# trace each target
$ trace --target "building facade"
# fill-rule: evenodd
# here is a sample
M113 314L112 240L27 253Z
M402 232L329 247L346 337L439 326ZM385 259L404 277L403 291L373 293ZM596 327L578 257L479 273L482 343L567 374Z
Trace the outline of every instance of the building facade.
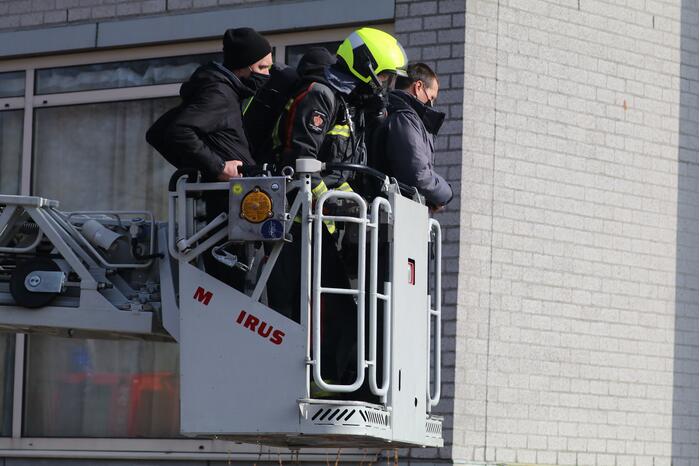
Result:
M437 216L443 226L443 398L438 410L445 418L445 448L399 451L400 462L447 464L516 464L697 466L698 462L698 5L693 0L420 0L297 0L6 0L0 3L0 191L58 198L66 209L126 208L154 210L162 219L169 168L147 145L142 135L153 120L177 102L179 85L197 65L218 56L221 33L228 27L252 26L269 36L277 62L293 63L309 44L336 44L356 26L370 24L396 34L412 60L425 61L439 73L441 88L437 106L449 116L438 140L437 166L457 193L446 211ZM60 339L44 336L2 335L0 370L2 386L0 455L7 464L120 464L117 459L146 464L214 464L218 462L367 462L394 461L394 452L334 451L291 453L217 441L178 438L177 348L173 344Z

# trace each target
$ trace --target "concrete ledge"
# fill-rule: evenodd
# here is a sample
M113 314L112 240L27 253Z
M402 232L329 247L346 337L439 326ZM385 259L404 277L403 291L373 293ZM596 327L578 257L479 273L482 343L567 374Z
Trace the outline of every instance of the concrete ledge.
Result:
M0 57L74 51L78 50L147 45L169 42L214 38L219 37L225 29L233 27L250 26L262 32L278 32L394 20L394 0L303 0L299 2L289 2L194 12L186 14L173 14L133 18L72 26L67 26L0 33Z
M271 32L318 27L325 27L393 19L394 11L394 0L356 0L352 1L328 0L308 0L303 2L220 10L178 15L144 18L103 23L99 24L97 47L133 45L193 39L219 37L226 28L249 26L263 32Z
M80 25L9 32L0 33L0 57L44 53L50 53L91 48L95 47L97 24L84 24Z

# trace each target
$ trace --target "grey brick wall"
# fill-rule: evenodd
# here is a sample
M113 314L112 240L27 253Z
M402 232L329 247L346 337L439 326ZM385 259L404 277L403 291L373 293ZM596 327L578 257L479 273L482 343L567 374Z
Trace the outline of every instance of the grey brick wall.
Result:
M648 0L640 3L617 0L396 0L395 29L410 58L427 62L437 70L442 84L438 107L449 115L438 139L437 168L452 184L457 196L439 219L444 227L444 287L443 398L438 413L445 416L446 448L405 451L403 456L428 462L643 466L698 465L698 47L697 0ZM254 0L8 0L0 2L0 29L10 30L220 7L234 3L258 3Z
M467 1L461 214L453 455L456 461L589 465L697 465L698 362L697 247L698 132L697 2L648 2L508 0L473 0Z
M29 27L50 26L55 26L138 16L200 10L229 6L233 4L254 4L271 3L272 0L2 0L0 4L0 30L24 29Z
M434 459L451 459L451 443L454 433L460 430L453 417L455 389L454 381L456 365L457 293L460 250L460 213L461 196L462 126L464 67L463 63L464 41L464 2L450 0L426 1L415 1L397 0L395 12L396 17L395 24L396 37L404 45L409 60L425 62L439 74L440 87L437 108L448 115L437 140L436 168L452 185L455 196L445 211L436 216L443 228L443 376L442 397L436 413L445 417L444 432L446 447L438 451L431 449L415 449L405 454L413 458Z

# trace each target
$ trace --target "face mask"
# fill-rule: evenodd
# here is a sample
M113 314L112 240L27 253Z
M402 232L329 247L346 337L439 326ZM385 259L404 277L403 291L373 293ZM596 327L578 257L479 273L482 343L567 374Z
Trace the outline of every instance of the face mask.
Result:
M434 110L426 105L425 111L423 111L420 117L428 132L434 135L437 135L444 121L446 115L444 113Z
M241 78L241 82L245 85L250 88L254 91L256 91L265 85L265 84L269 79L269 75L264 74L251 71L251 74L245 78Z

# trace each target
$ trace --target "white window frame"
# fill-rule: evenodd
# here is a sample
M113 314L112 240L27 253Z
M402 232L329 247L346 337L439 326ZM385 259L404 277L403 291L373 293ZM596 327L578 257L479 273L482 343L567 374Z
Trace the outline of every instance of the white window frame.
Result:
M248 461L302 461L325 462L333 460L340 452L336 450L322 449L296 454L285 448L259 447L217 439L137 439L101 438L39 438L22 436L24 391L26 335L16 334L12 412L12 429L10 437L0 437L0 448L4 457L120 459ZM20 195L30 195L32 172L33 131L34 109L70 105L126 101L178 96L180 84L169 84L34 95L35 72L39 69L210 53L221 51L221 41L213 40L125 49L119 49L13 59L0 62L0 72L25 71L25 93L23 97L0 98L0 111L24 109ZM275 49L276 63L284 63L287 46L339 41L355 29L349 27L265 35ZM348 449L342 451L342 461L370 461L378 450ZM381 24L374 27L393 33L393 24Z

